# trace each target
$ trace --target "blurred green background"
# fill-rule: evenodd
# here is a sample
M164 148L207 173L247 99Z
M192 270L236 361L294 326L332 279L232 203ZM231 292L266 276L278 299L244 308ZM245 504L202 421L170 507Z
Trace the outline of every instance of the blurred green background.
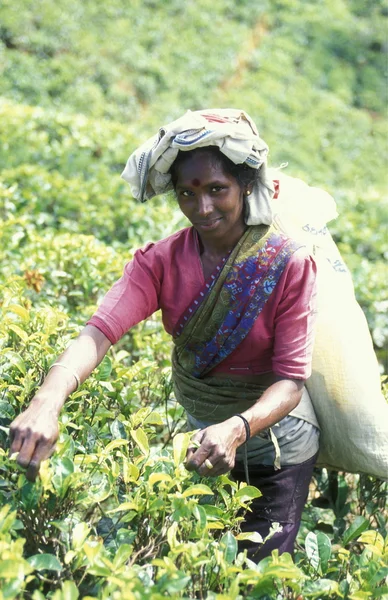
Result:
M73 319L81 324L137 246L169 234L184 223L172 204L161 198L140 207L131 197L129 187L120 180L120 173L130 152L163 124L180 116L185 110L209 107L235 107L245 109L253 118L271 149L270 162L273 167L288 162L287 173L330 192L337 200L340 217L329 226L353 275L357 297L366 315L381 364L387 368L387 212L387 4L381 0L326 0L311 2L296 0L249 2L245 0L142 0L67 0L66 4L52 0L2 0L0 7L0 229L3 285L16 277L24 278L35 306L57 305L67 311L78 310ZM31 276L42 283L34 286Z

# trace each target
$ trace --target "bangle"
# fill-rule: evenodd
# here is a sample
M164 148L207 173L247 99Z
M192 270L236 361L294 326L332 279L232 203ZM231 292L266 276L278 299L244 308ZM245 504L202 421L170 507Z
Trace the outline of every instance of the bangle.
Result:
M240 414L237 414L233 416L235 416L241 418L244 424L246 435L245 443L250 439L251 435L250 427L249 423L245 417L244 416Z
M81 382L80 378L77 373L73 371L65 364L61 362L54 362L49 368L50 371L53 367L58 366L67 369L72 375L76 381L76 389L73 391L76 391L81 384Z

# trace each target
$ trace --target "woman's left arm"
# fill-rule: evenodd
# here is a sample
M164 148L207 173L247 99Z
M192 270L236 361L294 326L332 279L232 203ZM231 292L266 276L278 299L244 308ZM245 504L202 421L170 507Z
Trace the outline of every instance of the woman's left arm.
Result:
M210 426L200 431L193 436L193 441L200 444L199 448L193 447L188 449L186 466L188 470L195 470L203 476L217 476L228 472L234 467L237 448L246 441L246 433L243 421L240 417L234 416L221 423ZM242 414L248 421L252 437L274 425L287 415L299 404L303 392L304 380L277 377L276 381L267 389L256 403ZM206 465L204 461L210 461L211 469Z

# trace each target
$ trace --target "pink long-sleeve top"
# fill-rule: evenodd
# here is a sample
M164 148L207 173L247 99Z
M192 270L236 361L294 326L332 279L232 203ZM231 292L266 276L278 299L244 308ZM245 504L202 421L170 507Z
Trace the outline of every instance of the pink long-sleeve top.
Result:
M161 308L163 324L167 332L172 334L179 318L199 293L205 283L200 257L196 230L190 226L156 243L150 243L135 252L133 259L125 266L123 275L112 287L88 323L102 331L113 345L131 328ZM311 373L311 364L315 307L316 265L303 247L291 257L279 281L249 333L236 349L208 374L227 373L252 375L273 372L280 376L297 379L307 379Z

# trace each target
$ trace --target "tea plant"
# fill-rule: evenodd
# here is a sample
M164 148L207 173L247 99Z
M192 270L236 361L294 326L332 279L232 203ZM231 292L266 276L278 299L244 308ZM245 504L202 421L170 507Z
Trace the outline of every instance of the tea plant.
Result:
M328 190L336 199L341 217L329 226L354 277L357 297L367 317L381 366L387 368L386 268L385 205L386 88L384 84L386 9L380 0L368 5L358 0L315 3L293 0L259 3L202 0L185 4L156 0L123 4L112 0L97 4L72 0L62 6L51 0L36 5L20 0L4 0L0 8L1 97L0 102L0 510L0 599L109 600L178 598L299 600L303 598L364 600L388 598L388 576L386 484L370 477L316 471L298 539L296 557L274 554L255 566L239 550L239 522L258 492L254 487L237 485L226 476L206 480L185 471L184 457L189 435L185 430L183 410L176 404L171 385L169 341L158 314L131 330L110 352L89 380L68 400L60 417L60 434L56 454L42 465L40 478L32 485L8 453L8 425L28 405L58 353L76 336L136 248L163 237L186 225L173 198L160 197L141 206L133 201L128 186L118 178L131 151L155 130L187 110L216 105L242 107L251 114L271 149L271 165L289 162L289 173Z

